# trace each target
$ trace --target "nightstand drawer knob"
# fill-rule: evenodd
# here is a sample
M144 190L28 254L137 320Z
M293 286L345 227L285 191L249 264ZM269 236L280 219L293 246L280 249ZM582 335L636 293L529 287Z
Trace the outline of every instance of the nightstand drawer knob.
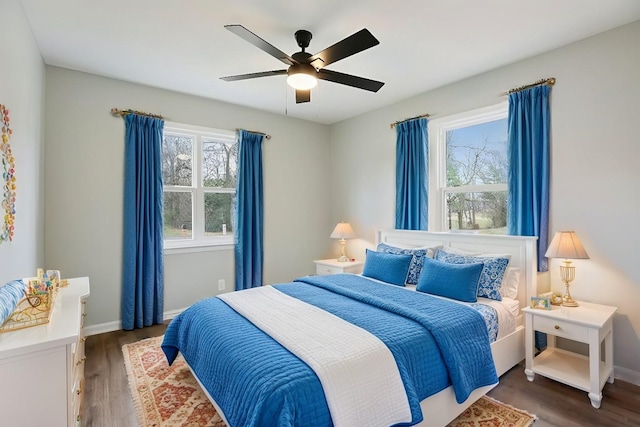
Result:
M556 330L560 329L560 326L559 325L555 325L554 327Z

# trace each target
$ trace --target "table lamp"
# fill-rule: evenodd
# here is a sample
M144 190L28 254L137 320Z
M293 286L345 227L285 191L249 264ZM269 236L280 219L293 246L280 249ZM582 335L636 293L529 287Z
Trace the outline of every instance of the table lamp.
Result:
M574 231L558 231L555 235L548 249L544 255L548 258L564 258L564 264L560 266L560 275L562 280L565 284L566 289L562 305L568 307L577 307L578 303L570 296L570 283L575 279L575 268L568 259L590 259Z
M350 261L346 254L346 249L345 247L346 243L345 239L355 238L356 236L352 228L349 223L341 222L336 225L330 237L331 238L340 239L341 252L341 256L336 260L340 262L345 262Z

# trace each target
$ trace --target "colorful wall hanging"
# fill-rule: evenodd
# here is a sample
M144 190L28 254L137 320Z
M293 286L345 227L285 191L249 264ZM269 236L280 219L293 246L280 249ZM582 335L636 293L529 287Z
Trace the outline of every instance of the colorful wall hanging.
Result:
M2 164L2 190L3 194L2 199L3 222L0 229L0 243L13 240L14 231L16 190L15 163L9 142L12 132L10 125L9 111L4 105L0 104L0 123L2 127L0 153Z

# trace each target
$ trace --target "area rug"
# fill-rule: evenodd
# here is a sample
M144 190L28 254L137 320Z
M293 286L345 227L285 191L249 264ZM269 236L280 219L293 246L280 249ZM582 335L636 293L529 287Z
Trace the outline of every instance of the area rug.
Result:
M165 356L160 347L163 337L159 336L124 345L122 349L132 397L139 427L225 427L226 425L210 402L193 376L180 354L172 366L168 366ZM536 417L524 411L512 407L488 397L484 396L477 401L450 423L448 427L527 427L532 425Z
M537 417L524 411L498 401L487 396L482 396L446 427L529 427L534 423Z
M192 374L181 354L170 367L160 346L164 337L160 336L124 345L122 349L132 398L139 427L225 427L226 425L206 396Z

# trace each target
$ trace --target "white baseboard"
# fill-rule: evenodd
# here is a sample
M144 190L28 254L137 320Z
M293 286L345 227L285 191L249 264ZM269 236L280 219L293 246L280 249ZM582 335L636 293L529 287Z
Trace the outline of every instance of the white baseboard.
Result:
M638 386L640 386L640 372L634 371L630 369L618 366L614 366L614 378L622 380Z
M116 321L108 322L95 325L88 326L84 328L85 334L87 336L95 335L110 332L117 331L122 329L122 322L120 320ZM185 310L185 308L173 310L163 312L163 320L168 320L172 319Z

